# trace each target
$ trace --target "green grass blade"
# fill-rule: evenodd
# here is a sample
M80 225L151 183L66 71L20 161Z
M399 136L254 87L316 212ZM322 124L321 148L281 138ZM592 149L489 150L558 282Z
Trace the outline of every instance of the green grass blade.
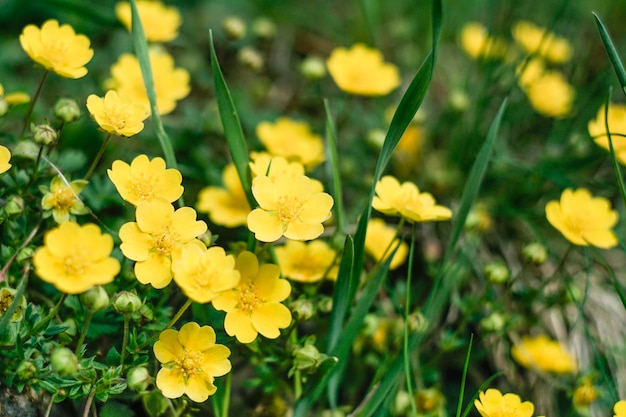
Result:
M501 371L494 374L487 379L479 388L474 394L468 403L461 417L465 417L469 414L472 409L474 402L478 397L480 391L485 391L485 390L493 380L503 374L503 372Z
M458 402L457 409L456 417L460 417L461 413L464 395L466 382L467 372L469 368L470 359L473 342L473 333L470 337L470 339L464 364L463 372L462 376Z
M222 72L216 54L213 39L212 31L209 31L210 44L211 64L213 75L219 112L228 146L235 166L248 201L251 207L256 207L257 205L252 193L249 166L249 157L248 150L238 114Z
M621 170L621 168L615 151L608 121L609 120L608 113L611 100L611 89L609 89L605 103L604 111L605 119L605 129L608 140L609 145L609 149L611 156L613 167L616 175L619 188L623 203L626 203L626 188Z
M336 131L327 99L324 99L325 117L326 148L328 161L327 166L330 173L329 177L332 178L332 191L335 204L333 208L336 225L336 235L340 233L345 233L345 211L343 201L342 189L336 138Z
M330 317L328 344L327 351L332 351L335 347L340 335L343 325L344 319L350 305L350 301L348 295L348 291L351 286L350 280L352 279L353 257L354 245L352 237L349 234L346 238L341 260L339 267L338 274L333 293L333 305Z
M626 70L625 70L619 55L607 30L605 26L597 14L593 13L594 18L603 44L614 69L623 92L626 94Z

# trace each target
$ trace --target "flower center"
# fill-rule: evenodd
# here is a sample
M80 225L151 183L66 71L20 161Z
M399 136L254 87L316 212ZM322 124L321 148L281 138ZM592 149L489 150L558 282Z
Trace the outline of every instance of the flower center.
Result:
M68 47L67 43L60 41L52 39L46 45L44 49L45 53L45 58L56 66L56 65L63 64L67 57Z
M149 201L154 198L155 190L156 180L150 176L141 175L137 178L130 179L129 186L130 192L139 199L145 201Z
M71 188L67 187L63 187L55 191L54 198L54 206L55 210L63 211L67 211L73 207L75 203L75 194Z
M62 266L64 270L66 275L71 276L80 276L84 274L87 268L88 264L83 255L79 253L75 253L65 257L62 262L64 262Z
M251 283L249 283L239 290L239 303L238 308L249 314L251 314L257 307L265 302L264 298L259 297L255 290L255 286Z
M108 107L105 114L109 123L114 126L117 130L121 130L125 128L127 124L127 120L131 117L131 113L129 110L128 106L117 104L118 105Z
M175 240L171 233L166 229L162 234L152 236L154 237L152 246L153 250L157 252L158 255L165 256L169 256L175 244Z
M184 355L180 358L175 361L177 365L183 372L186 378L191 376L202 368L202 353L194 350L185 350Z
M300 199L289 195L278 197L278 207L277 214L280 220L283 224L287 224L291 222L298 217L299 214L302 209L303 203Z

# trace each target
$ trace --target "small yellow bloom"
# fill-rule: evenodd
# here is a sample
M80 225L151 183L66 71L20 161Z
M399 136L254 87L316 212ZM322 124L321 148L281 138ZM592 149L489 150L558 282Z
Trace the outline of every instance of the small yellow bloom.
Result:
M608 110L608 124L611 135L611 139L618 161L626 166L626 105L622 104L610 103ZM605 115L605 108L603 105L599 110L596 119L589 121L588 126L588 131L590 135L594 140L596 144L607 150L610 150L609 140L606 134L606 123L607 119Z
M516 71L516 75L518 76L518 83L523 90L525 90L533 83L537 80L546 72L545 64L544 59L537 57L525 61L519 65Z
M398 245L399 240L396 236L396 229L387 225L382 219L374 218L369 221L366 234L365 243L365 249L376 261L381 262L389 256L393 250ZM390 264L390 270L395 269L404 263L408 254L408 244L401 242Z
M9 163L11 156L9 149L4 146L0 145L0 174L1 174L7 171L11 168L12 164Z
M577 407L587 407L591 405L599 396L598 390L594 387L588 377L583 383L577 387L574 393L573 398L573 404Z
M196 207L198 211L208 213L212 222L218 225L229 227L236 227L245 225L247 221L247 217L251 210L234 164L230 163L224 169L222 173L222 180L225 188L211 186L203 188L199 193Z
M507 46L506 41L500 37L490 35L486 27L480 23L476 22L467 22L461 30L459 42L464 51L473 59L486 58L502 58L506 54Z
M313 283L321 280L325 277L335 280L337 276L338 268L335 264L337 253L325 242L321 240L315 240L309 243L291 240L289 240L285 245L276 247L275 252L277 260L283 275L291 280L306 283Z
M376 195L373 200L372 205L373 208L385 214L403 217L411 222L420 222L449 220L452 215L452 211L444 206L436 205L435 200L431 194L425 192L421 193L418 187L413 183L408 181L401 184L394 176L383 176L376 186Z
M561 72L554 70L545 72L530 82L523 88L533 108L540 114L548 117L559 118L567 117L571 112L575 96L575 89L570 85Z
M3 116L8 110L9 106L13 105L17 105L27 103L30 101L30 97L27 93L23 92L17 92L5 94L4 88L2 84L0 84L0 116Z
M185 189L181 186L182 176L178 170L172 168L166 169L165 161L159 157L149 160L146 155L142 154L133 159L130 165L120 160L114 161L111 169L107 170L108 176L115 186L118 192L124 200L136 206L143 202L152 201L156 199L163 199L171 203L179 199Z
M192 241L207 230L207 225L202 221L196 221L196 211L188 207L182 207L175 211L173 206L161 198L142 203L136 208L136 222L125 223L120 229L119 236L122 242L120 246L121 251L127 258L136 261L134 269L137 280L143 284L149 284L158 289L163 288L169 284L172 278L172 259L179 254L182 247Z
M185 98L190 93L190 77L188 72L181 68L175 68L173 57L164 51L158 51L151 49L149 53L159 114L164 115L172 112L175 108L178 100ZM112 78L106 83L109 88L117 91L120 95L129 97L132 102L139 103L149 110L150 106L138 60L133 54L123 54L111 68Z
M613 417L626 417L626 400L620 400L614 405L614 409L615 416Z
M523 366L530 369L537 369L545 372L562 373L568 373L576 371L577 366L574 359L564 346L558 342L550 339L544 335L540 335L535 337L523 337L520 344L514 345L510 351L514 359Z
M178 35L178 30L182 23L182 18L177 8L172 6L167 6L159 1L138 0L136 3L139 15L145 34L147 40L151 42L167 42L175 39ZM125 27L130 31L132 30L132 18L130 2L118 2L115 7L115 14Z
M144 126L143 121L148 117L149 113L143 105L134 103L127 97L118 95L117 91L109 90L103 99L94 94L90 95L87 99L87 107L92 117L103 131L119 136L128 137L135 135L143 130Z
M180 256L174 259L172 267L175 282L191 300L200 303L208 303L224 291L232 290L238 283L240 278L240 272L235 269L235 256L226 254L223 248L217 246L213 246L207 249L201 242L196 240L182 248Z
M110 257L113 247L113 240L110 235L101 233L100 228L94 224L81 225L68 221L47 232L44 237L44 245L36 250L33 259L36 274L43 280L52 284L59 290L68 294L78 294L84 292L97 285L109 284L120 271L120 263L114 258Z
M184 324L179 331L169 329L162 332L153 348L156 359L163 364L156 377L156 385L166 398L178 398L185 394L194 402L203 402L216 392L217 388L214 384L215 377L223 376L231 371L231 364L229 360L230 350L224 345L216 344L216 334L211 326L200 326L194 322Z
M581 188L577 190L567 189L563 192L559 201L549 201L545 208L547 220L573 244L583 246L590 245L606 249L616 246L618 242L616 237L611 229L618 221L618 213L611 209L611 204L607 199L600 197L593 197L587 189Z
M88 72L85 66L92 58L94 53L90 46L90 40L84 35L77 35L72 27L67 24L59 25L57 20L52 19L45 22L41 28L31 24L26 26L19 38L21 46L31 59L40 64L46 69L50 70L63 77L76 79L85 76Z
M499 390L491 388L484 392L479 392L479 399L474 400L474 405L481 415L483 417L531 417L534 412L534 404L529 401L522 402L519 396L512 393L502 394Z
M249 214L247 219L248 227L255 235L258 240L265 242L274 242L284 235L287 239L302 240L311 240L320 236L324 229L322 223L331 217L331 209L333 205L333 198L328 194L321 192L315 192L312 180L305 175L295 178L291 178L287 176L279 177L272 181L268 176L258 176L254 178L252 188L253 194L260 207L255 209Z
M290 310L281 303L288 297L291 291L291 287L288 281L280 278L280 270L278 266L271 264L266 264L259 266L257 257L253 253L244 251L236 259L236 269L241 273L241 278L237 287L230 291L223 292L213 300L214 308L227 312L224 324L226 332L231 336L235 336L240 343L250 343L255 340L259 333L267 338L274 339L280 335L280 329L288 327L292 318Z
M83 202L80 200L79 195L89 182L82 180L75 180L68 183L66 179L58 176L53 178L50 184L50 188L43 188L44 196L42 199L42 208L47 211L46 215L52 214L55 221L60 224L74 219L74 215L80 215L89 213Z
M398 87L401 82L398 69L395 65L384 62L382 54L377 50L361 44L356 44L350 50L340 47L334 49L326 62L328 70L338 87L345 92L357 95L370 96L386 95Z
M537 54L554 63L563 63L569 61L572 55L572 47L567 39L557 36L552 33L547 33L545 28L537 26L530 22L524 21L520 21L515 24L512 29L512 35L516 42L529 54Z
M292 119L281 117L274 123L266 121L259 123L256 128L256 133L260 140L267 149L270 154L284 157L290 161L295 161L301 163L309 170L318 165L325 160L324 148L323 141L321 137L311 132L309 125L305 122L292 120Z

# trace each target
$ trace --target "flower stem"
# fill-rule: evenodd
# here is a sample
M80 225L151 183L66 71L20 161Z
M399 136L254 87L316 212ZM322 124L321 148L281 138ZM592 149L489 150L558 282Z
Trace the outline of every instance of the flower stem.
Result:
M96 391L96 385L94 384L86 400L84 409L82 417L87 417L89 416L89 412L92 406Z
M226 375L225 380L223 399L221 417L228 417L231 392L231 381L232 373L230 372Z
M105 149L111 137L111 136L110 132L105 138L105 139L97 154L92 163L87 173L84 178L84 180L88 180L95 170L96 167L103 155Z
M405 314L404 321L403 348L404 365L406 385L409 396L412 414L413 416L417 416L417 409L413 393L411 365L409 343L409 323L411 307L410 308L411 298L411 281L413 269L413 262L415 246L415 223L412 224L411 243L409 251L409 257L406 284Z
M23 137L26 130L34 109L35 104L40 94L43 87L45 81L50 71L45 70L41 78L32 100L31 99L30 105L24 118L24 122L22 131L19 137Z
M294 372L294 396L297 401L302 395L302 384L301 371L296 368ZM293 326L294 330L290 333L290 341L294 346L297 345L298 341L296 326Z
M93 311L90 309L88 309L80 336L79 337L75 351L76 356L79 356L82 344L84 343L90 324L93 315Z
M123 370L124 363L125 357L128 341L129 336L130 318L130 313L125 313L123 317L124 317L124 326L122 346L120 354L120 365Z
M166 330L172 327L180 318L184 313L192 304L192 300L188 299L182 307L179 310L168 324L157 334L142 344L137 347L138 351L148 346L159 338L161 332Z

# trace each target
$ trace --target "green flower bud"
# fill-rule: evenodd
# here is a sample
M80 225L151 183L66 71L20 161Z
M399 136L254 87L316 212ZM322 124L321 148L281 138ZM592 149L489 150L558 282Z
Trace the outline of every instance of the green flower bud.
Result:
M34 127L32 131L33 133L33 139L36 144L47 146L52 144L56 141L57 137L57 132L49 125L45 124L41 124Z
M290 307L292 312L293 312L294 316L297 320L308 320L312 318L315 313L315 308L312 302L306 299L300 299L296 300L292 303Z
M64 321L63 321L62 325L67 327L67 329L63 332L66 334L72 337L76 336L77 334L77 324L74 318L69 318Z
M54 112L55 116L63 121L63 122L68 123L72 122L76 120L80 117L81 113L80 109L77 103L74 99L66 98L60 98L56 103L54 107Z
M123 291L115 295L113 302L113 306L115 310L123 314L129 313L133 313L139 310L143 304L140 298L133 292Z
M496 284L503 284L507 282L509 278L509 271L507 267L501 262L492 262L494 263L487 264L484 268L484 272L489 282Z
M386 135L385 131L381 129L372 129L374 130L370 130L367 134L367 142L373 147L378 150L382 148Z
M12 195L7 199L6 204L4 208L5 213L11 216L18 216L24 212L24 201L22 197L16 195Z
M327 355L320 353L316 347L312 344L308 344L295 350L294 355L294 368L309 374L314 373L317 369L322 360L325 359Z
M527 262L539 265L543 264L547 258L547 251L545 246L538 242L534 242L526 245L522 249L522 254L524 258Z
M83 305L93 312L100 311L108 307L109 303L109 297L105 289L101 286L95 286L90 289L84 293L80 295L80 299Z
M251 29L254 34L259 37L263 39L270 40L275 37L276 30L276 26L273 21L269 19L264 17L256 18L252 25Z
M495 312L481 320L480 325L483 330L490 332L498 332L504 328L506 321L505 317L499 313Z
M138 321L141 323L148 323L153 321L154 319L154 313L151 308L147 305L146 304L142 304L139 310L133 314L133 320Z
M70 376L75 374L78 370L78 360L75 354L71 350L66 347L56 347L51 354L50 362L53 370L60 375L66 375Z
M138 366L130 369L127 374L127 379L128 387L132 390L141 392L142 391L146 391L150 383L151 377L149 372L146 368L142 366Z
M318 305L318 310L322 313L330 313L332 310L333 306L333 302L332 297L325 296L321 296L319 300Z
M21 380L28 380L32 378L37 372L37 368L33 362L28 360L24 360L19 365L16 372L18 376Z
M429 321L421 312L417 312L409 315L409 329L411 333L420 333L426 331L429 325Z
M264 65L264 60L262 56L259 51L254 48L250 47L244 47L239 50L237 55L239 62L251 69L257 72L263 69Z
M308 79L313 81L318 80L322 78L326 75L326 65L323 59L319 57L313 56L309 56L301 63L300 67L300 71L302 75Z
M12 157L28 159L34 160L38 157L40 147L36 143L31 140L20 140L13 149L12 153Z
M227 37L232 40L238 40L244 37L247 30L245 22L240 18L236 16L232 16L225 19L222 23L222 27Z

